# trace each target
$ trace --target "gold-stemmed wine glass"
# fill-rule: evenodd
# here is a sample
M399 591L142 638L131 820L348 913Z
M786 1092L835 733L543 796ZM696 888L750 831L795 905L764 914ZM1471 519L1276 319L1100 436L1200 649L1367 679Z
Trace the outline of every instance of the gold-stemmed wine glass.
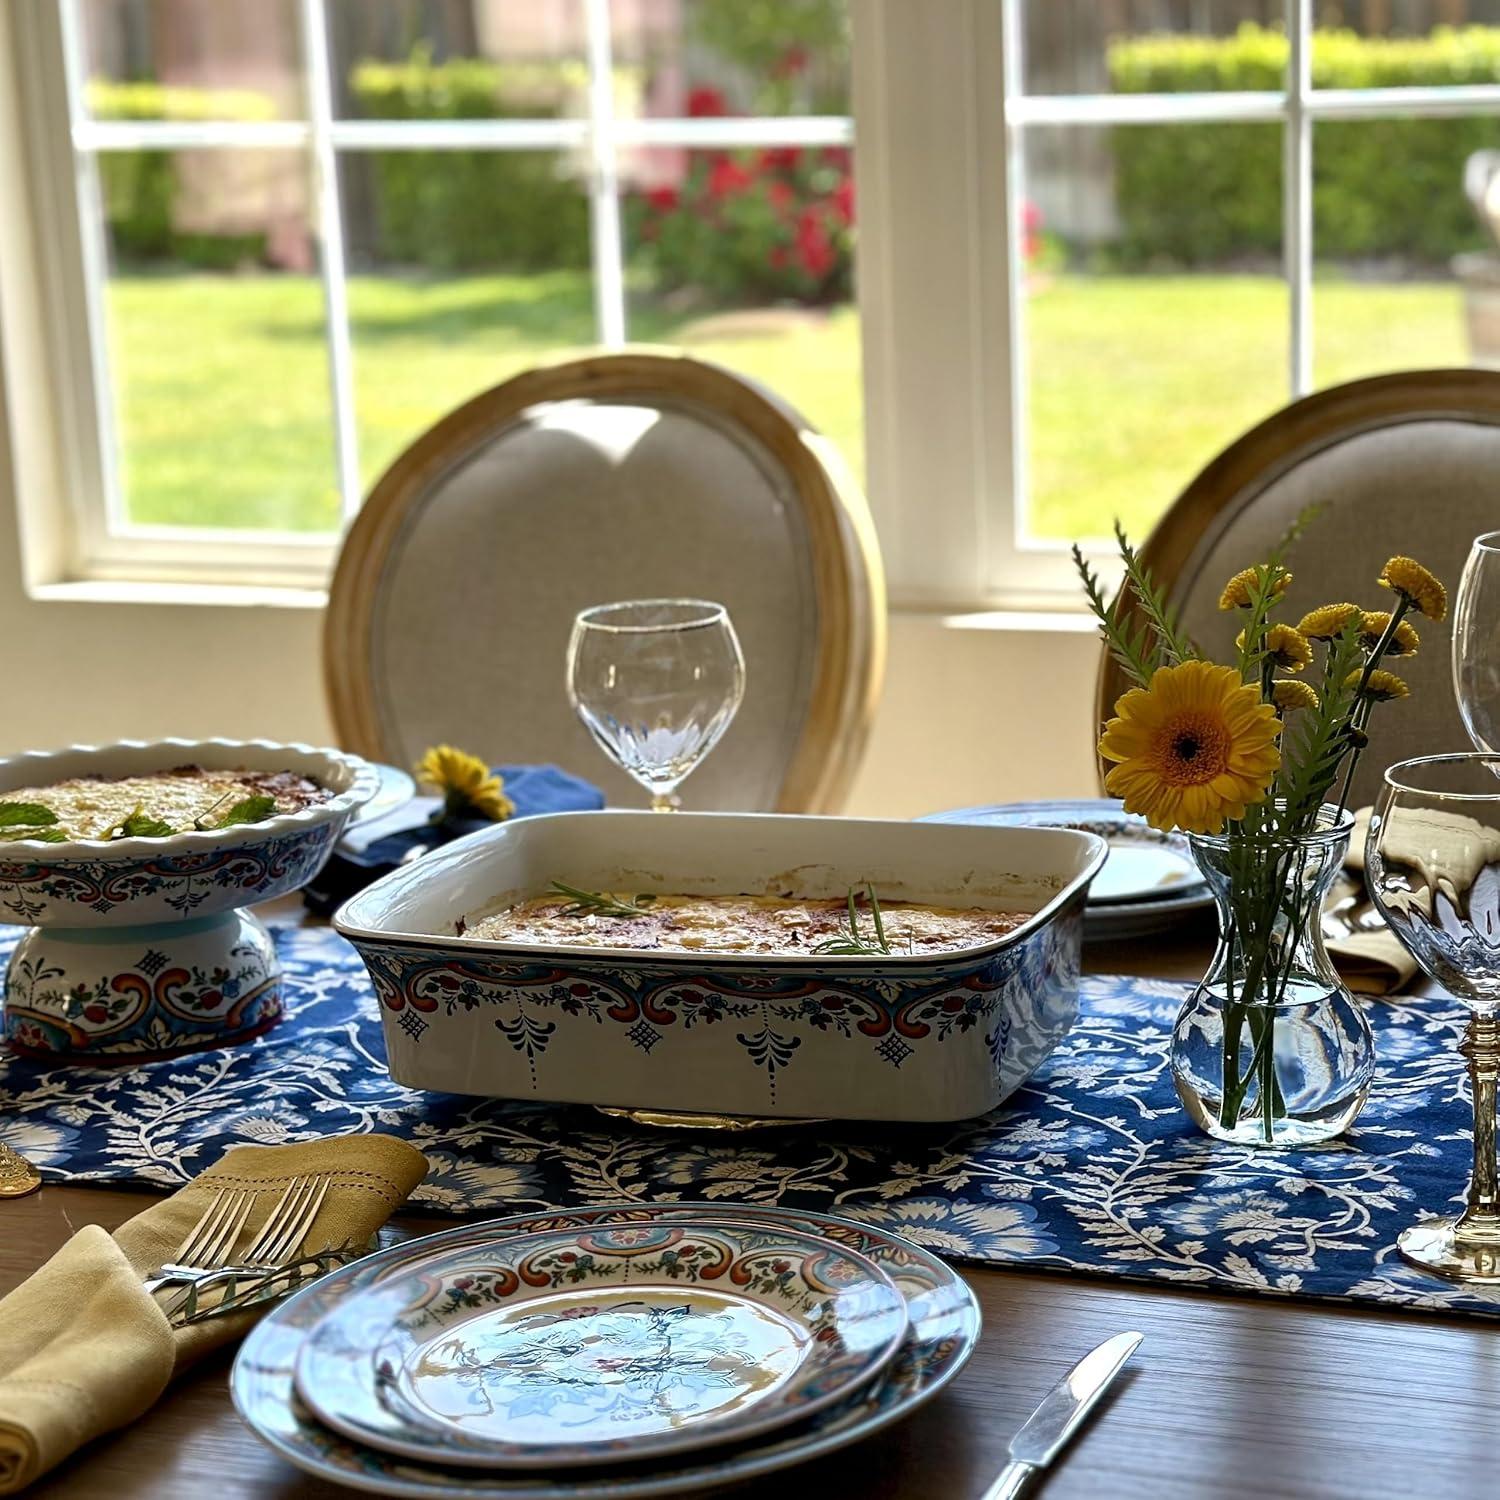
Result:
M1496 1134L1497 1081L1500 1077L1500 754L1479 752L1428 756L1397 763L1388 770L1372 818L1366 852L1367 878L1372 898L1392 930L1425 972L1471 1011L1462 1051L1468 1061L1474 1114L1474 1164L1466 1205L1457 1217L1423 1220L1399 1236L1400 1254L1411 1263L1449 1278L1476 1283L1500 1283L1500 1181L1497 1177Z
M696 599L656 599L605 604L584 610L576 617L567 651L567 684L571 704L601 749L650 793L654 811L672 811L676 789L713 748L733 719L745 691L745 665L737 635L724 605Z

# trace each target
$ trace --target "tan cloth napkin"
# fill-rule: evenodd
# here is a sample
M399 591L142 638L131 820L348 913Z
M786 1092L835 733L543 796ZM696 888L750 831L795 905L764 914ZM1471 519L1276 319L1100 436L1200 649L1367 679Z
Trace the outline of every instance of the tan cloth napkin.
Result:
M1345 983L1355 992L1374 995L1388 995L1404 989L1417 974L1417 962L1383 922L1373 929L1327 939L1325 945ZM1365 846L1373 807L1365 807L1357 810L1343 872L1332 888L1328 900L1330 905L1351 894L1356 898L1344 911L1346 918L1355 918L1374 909L1364 884Z
M153 1405L174 1375L215 1348L239 1339L256 1317L256 1312L216 1318L175 1331L141 1284L145 1275L171 1256L205 1210L209 1190L223 1184L261 1193L250 1224L261 1223L292 1177L324 1172L333 1179L306 1245L311 1252L366 1242L425 1176L427 1161L416 1148L390 1137L366 1134L286 1146L234 1148L193 1183L109 1233L96 1225L83 1228L35 1274L0 1301L0 1496L16 1493L93 1438L137 1419Z

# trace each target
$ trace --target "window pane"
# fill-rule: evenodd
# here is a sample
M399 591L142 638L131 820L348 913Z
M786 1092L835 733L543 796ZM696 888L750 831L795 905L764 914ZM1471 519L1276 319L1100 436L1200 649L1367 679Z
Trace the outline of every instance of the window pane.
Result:
M537 363L595 342L585 162L555 152L349 152L340 157L361 473L366 488L418 433L463 400Z
M1023 23L1023 83L1029 94L1159 93L1281 90L1284 86L1287 48L1280 24L1286 10L1281 0L1096 0L1026 0Z
M1275 125L1188 125L1029 129L1025 146L1025 293L1028 498L1022 529L1030 537L1063 540L1107 536L1115 516L1142 536L1199 469L1226 444L1285 400L1288 362L1288 293L1280 272L1280 131Z
M653 117L737 115L848 115L850 70L848 0L682 0L681 5L621 4L611 6L615 62L624 74L639 80L639 113Z
M729 366L769 386L838 444L856 473L864 473L858 315L852 303L853 197L851 153L844 147L741 150L652 150L633 154L625 209L630 278L629 334L632 340L679 345L692 355Z
M98 162L113 269L105 293L121 486L128 523L332 532L339 525L322 297L307 214L308 186L305 158L297 152L217 151L105 153Z
M1500 147L1500 122L1483 117L1428 120L1327 121L1314 125L1314 252L1317 262L1313 301L1314 375L1319 387L1396 369L1500 363L1500 257L1464 192L1464 166L1472 151Z
M336 114L353 118L429 120L511 118L539 119L584 117L588 108L587 36L582 0L388 0L331 0L328 10Z
M299 117L305 114L305 94L295 0L258 0L252 5L206 3L202 0L83 0L80 10L84 37L87 109L98 119L198 121L251 121Z

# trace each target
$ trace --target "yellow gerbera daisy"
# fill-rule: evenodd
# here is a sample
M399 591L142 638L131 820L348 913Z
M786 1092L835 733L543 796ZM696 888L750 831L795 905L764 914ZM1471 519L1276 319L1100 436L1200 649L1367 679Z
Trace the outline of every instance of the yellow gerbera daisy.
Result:
M1396 556L1388 560L1377 579L1380 584L1391 589L1407 600L1411 607L1434 621L1441 621L1446 614L1447 594L1445 586L1427 569L1410 557Z
M1120 698L1099 745L1101 756L1116 763L1106 777L1106 790L1123 798L1127 810L1144 815L1153 827L1208 833L1221 831L1226 819L1242 818L1248 806L1263 799L1281 762L1276 740L1281 725L1272 706L1261 701L1257 687L1243 683L1236 669L1196 660L1156 670L1149 687L1132 689Z
M1312 649L1308 640L1300 630L1287 624L1279 623L1269 627L1264 634L1262 641L1264 651L1277 667L1285 671L1299 672L1309 664L1312 658ZM1245 648L1246 632L1242 630L1236 637L1236 646L1242 652Z
M1251 566L1235 574L1226 584L1219 600L1219 610L1226 611L1236 608L1250 608L1252 603L1252 593L1257 581L1259 569ZM1272 598L1281 597L1292 580L1292 574L1282 569L1275 578L1272 587Z
M1283 714L1306 709L1316 709L1320 702L1317 692L1308 684L1299 680L1281 679L1274 682L1271 689L1271 702L1278 712Z
M428 749L414 768L414 774L422 786L442 794L444 799L443 817L478 816L500 821L514 814L514 803L505 795L502 781L481 758L448 745L438 745Z
M1363 613L1360 634L1361 641L1367 650L1374 648L1390 625L1391 613L1384 611L1368 611ZM1408 656L1418 651L1420 639L1414 627L1405 619L1398 624L1385 654L1391 657Z
M1410 691L1405 681L1393 673L1380 668L1370 673L1361 695L1376 701L1389 701L1407 697ZM1346 676L1345 686L1357 687L1363 672L1357 669Z
M1297 629L1306 637L1319 640L1331 640L1341 635L1350 619L1362 617L1364 613L1358 605L1348 602L1327 604L1307 613L1298 624Z

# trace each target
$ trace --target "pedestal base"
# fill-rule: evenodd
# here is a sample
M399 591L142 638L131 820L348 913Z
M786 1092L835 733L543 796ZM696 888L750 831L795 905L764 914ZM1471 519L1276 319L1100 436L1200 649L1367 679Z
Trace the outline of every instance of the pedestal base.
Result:
M4 1037L14 1050L30 1056L104 1062L126 1062L231 1044L267 1031L282 1015L282 972L270 934L258 918L246 911L234 910L187 921L102 929L32 928L16 948L4 978Z
M1500 1241L1478 1241L1460 1238L1456 1233L1457 1219L1423 1221L1409 1228L1400 1235L1398 1245L1401 1256L1414 1266L1452 1280L1479 1285L1500 1285Z

